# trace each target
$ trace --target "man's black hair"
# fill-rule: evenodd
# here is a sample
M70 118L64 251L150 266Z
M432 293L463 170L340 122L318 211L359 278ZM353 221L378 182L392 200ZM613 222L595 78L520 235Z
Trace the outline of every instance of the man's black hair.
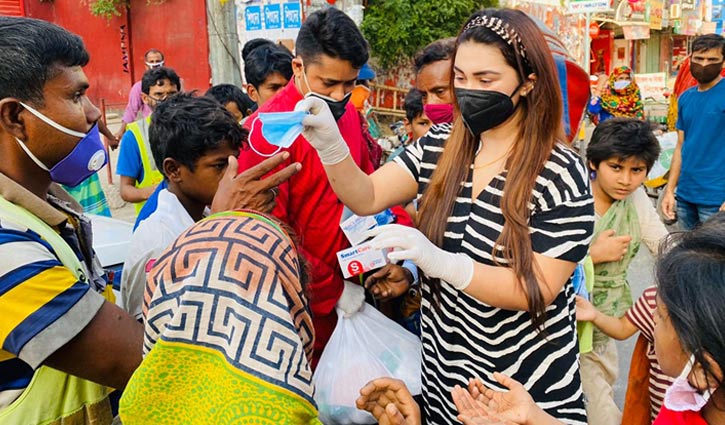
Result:
M435 62L451 59L455 51L455 38L447 38L445 39L438 40L429 44L416 54L414 58L414 65L416 74L420 72L425 66Z
M719 49L725 57L725 39L723 36L715 34L705 34L695 38L692 44L692 52L702 52L708 50L715 49Z
M343 12L335 8L331 7L311 13L300 28L296 42L296 51L305 63L315 62L319 56L323 54L332 58L344 60L350 62L353 68L360 69L368 60L369 56L367 43L360 31L350 17Z
M229 112L215 100L207 97L198 97L191 93L180 93L171 97L164 102L158 105L152 116L149 132L149 142L154 160L159 170L163 171L163 161L167 158L172 158L193 171L197 161L209 151L219 147L228 142L233 149L240 149L247 139L247 130L243 129Z
M269 76L278 73L289 81L292 77L293 73L291 64L293 57L290 51L283 46L272 43L265 43L247 53L244 59L244 73L246 82L258 88L262 85Z
M37 19L0 16L0 99L11 97L24 101L30 101L43 105L43 88L48 81L57 75L58 67L86 66L89 61L89 55L81 38L56 25Z
M404 108L408 122L412 124L413 121L423 113L423 106L422 95L420 91L414 88L406 94L404 101Z
M181 87L180 78L173 69L166 67L158 67L147 70L143 75L142 80L142 92L148 95L151 87L157 85L167 78L171 83L177 87L177 90L181 91Z
M237 86L230 84L218 84L208 89L204 96L213 98L223 106L230 102L234 102L241 113L245 116L247 115L247 111L252 109L254 102Z
M632 118L615 117L600 123L595 129L586 150L587 159L596 168L601 162L613 157L621 160L625 160L631 157L644 161L649 172L660 153L660 145L652 130L651 124L645 121Z
M246 42L243 47L241 53L243 62L247 62L249 54L254 50L260 47L265 46L272 46L276 44L271 40L263 38L256 38Z
M165 58L164 53L159 50L155 48L150 48L144 55L144 60L147 60L149 54L154 53L160 54L161 56L162 61L166 59Z

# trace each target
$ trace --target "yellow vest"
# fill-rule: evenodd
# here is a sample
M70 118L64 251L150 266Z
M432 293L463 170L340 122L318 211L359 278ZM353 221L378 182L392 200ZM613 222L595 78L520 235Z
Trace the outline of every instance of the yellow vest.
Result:
M143 188L157 185L163 181L163 176L156 166L155 161L153 160L150 146L148 138L148 132L151 116L145 118L134 122L127 126L127 131L131 131L137 143L143 170L143 180L136 182L135 188ZM135 203L136 214L138 214L146 201Z
M91 424L104 425L112 423L112 416L108 396L111 391L109 388L45 366L42 366L36 370L30 383L17 400L0 410L0 424L7 425L64 424ZM50 244L62 264L72 272L79 280L84 272L83 266L71 248L53 228L25 209L10 202L0 196L0 218L26 227L34 231ZM107 299L108 291L104 295Z

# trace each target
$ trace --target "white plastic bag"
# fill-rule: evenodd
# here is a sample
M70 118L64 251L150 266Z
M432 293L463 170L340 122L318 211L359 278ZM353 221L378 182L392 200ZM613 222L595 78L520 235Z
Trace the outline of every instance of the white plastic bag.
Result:
M359 390L371 380L382 377L392 377L404 381L413 395L421 394L421 342L417 337L386 317L372 306L365 304L361 310L347 317L343 311L337 309L338 321L335 329L321 357L313 377L315 388L315 400L318 406L320 420L326 425L337 424L372 424L377 422L371 414L356 408L355 401L359 396Z

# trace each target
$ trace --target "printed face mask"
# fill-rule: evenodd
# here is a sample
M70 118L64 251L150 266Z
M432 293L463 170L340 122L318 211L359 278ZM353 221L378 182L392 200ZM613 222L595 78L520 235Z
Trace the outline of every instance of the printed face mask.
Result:
M456 96L463 121L474 137L479 137L481 133L498 126L512 116L516 109L510 96L500 92L487 90L476 90L455 88ZM518 91L518 86L514 91Z
M453 114L454 108L452 104L425 104L423 107L424 113L431 121L434 124L438 124L449 123L453 121Z
M701 84L706 84L714 80L720 73L722 69L723 62L716 63L703 66L703 65L696 63L692 62L690 66L690 71L693 77Z
M614 82L614 86L615 90L622 90L628 87L631 83L631 81L629 80L619 80Z
M20 146L35 164L42 169L49 172L51 179L56 182L73 188L102 168L107 162L106 150L101 140L98 124L94 124L88 133L82 133L64 127L33 108L21 102L21 105L38 118L55 129L70 136L77 137L81 139L70 153L50 169L34 155L23 141L16 139Z
M164 66L164 61L160 61L162 62L153 63L145 62L146 65L151 69L162 67Z
M279 152L282 148L289 148L301 133L304 127L302 121L307 114L305 111L295 111L291 112L259 113L252 123L249 138L248 138L250 146L254 152L261 156L268 157L272 156ZM270 154L264 154L257 150L253 145L253 134L256 130L255 125L257 121L261 121L261 129L263 137L269 144L279 147L276 151Z
M311 87L307 79L306 72L303 68L303 77L306 84L309 90L305 97L316 97L326 102L335 120L338 121L344 114L346 110L346 105L351 98L352 92L346 93L342 99L338 101L333 98L312 91Z
M688 377L694 366L695 360L694 354L692 355L683 369L682 373L678 376L670 387L666 390L664 402L665 406L670 410L679 412L686 411L690 411L699 412L707 403L711 395L709 391L706 391L702 394L688 382Z

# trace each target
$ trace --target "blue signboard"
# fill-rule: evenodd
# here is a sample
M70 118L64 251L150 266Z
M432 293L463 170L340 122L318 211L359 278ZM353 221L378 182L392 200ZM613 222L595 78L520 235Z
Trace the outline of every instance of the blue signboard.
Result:
M299 29L301 26L301 8L299 2L292 3L287 3L283 4L284 20L284 27L290 29Z
M262 30L262 24L261 7L258 5L248 5L245 9L245 27L247 31L253 31Z
M725 33L723 30L725 19L725 0L712 0L712 21L716 23L716 33L721 34Z
M269 4L264 6L264 20L266 29L281 29L282 24L281 9L280 4Z

